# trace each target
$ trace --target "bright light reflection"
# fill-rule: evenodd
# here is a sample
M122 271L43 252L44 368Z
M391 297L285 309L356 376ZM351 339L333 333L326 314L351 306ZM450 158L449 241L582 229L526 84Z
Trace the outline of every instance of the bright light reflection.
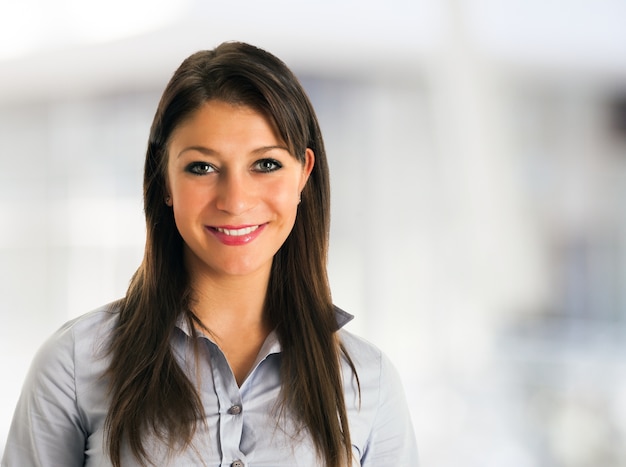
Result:
M105 2L87 2L79 0L57 0L53 3L45 0L15 0L0 3L0 60L17 58L37 50L59 48L73 45L106 42L144 33L160 28L181 18L188 9L191 0L180 0L176 2L137 0L130 2L123 0L109 0Z

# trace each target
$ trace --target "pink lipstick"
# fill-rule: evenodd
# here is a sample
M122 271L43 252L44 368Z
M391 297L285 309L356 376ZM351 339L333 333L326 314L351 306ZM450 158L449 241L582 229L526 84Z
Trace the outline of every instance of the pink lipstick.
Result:
M259 236L267 224L263 224L259 225L230 226L209 227L206 228L222 243L229 246L238 246L247 244Z

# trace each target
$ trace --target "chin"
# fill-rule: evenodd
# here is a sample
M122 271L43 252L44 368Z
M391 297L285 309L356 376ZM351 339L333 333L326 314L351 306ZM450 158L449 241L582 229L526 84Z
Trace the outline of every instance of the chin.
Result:
M265 273L268 274L271 269L271 262L262 264L242 262L235 262L228 264L223 264L220 268L216 268L217 272L224 276L241 277L261 275Z

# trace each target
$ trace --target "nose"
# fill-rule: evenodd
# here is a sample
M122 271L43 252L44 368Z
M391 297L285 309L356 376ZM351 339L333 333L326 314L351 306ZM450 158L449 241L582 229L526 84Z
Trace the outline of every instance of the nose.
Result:
M255 201L255 190L252 182L246 174L231 173L222 174L218 183L216 206L218 210L234 215L240 215L246 212L254 206Z

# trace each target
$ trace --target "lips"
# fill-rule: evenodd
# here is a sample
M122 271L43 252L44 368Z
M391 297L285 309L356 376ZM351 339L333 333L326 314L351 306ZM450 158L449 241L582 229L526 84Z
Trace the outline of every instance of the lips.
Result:
M228 228L216 227L215 230L226 235L233 236L242 236L247 235L253 232L259 228L259 224L258 225L240 228Z
M260 225L234 226L207 227L208 231L210 232L222 243L229 246L235 246L248 244L259 236L267 224L262 224Z

